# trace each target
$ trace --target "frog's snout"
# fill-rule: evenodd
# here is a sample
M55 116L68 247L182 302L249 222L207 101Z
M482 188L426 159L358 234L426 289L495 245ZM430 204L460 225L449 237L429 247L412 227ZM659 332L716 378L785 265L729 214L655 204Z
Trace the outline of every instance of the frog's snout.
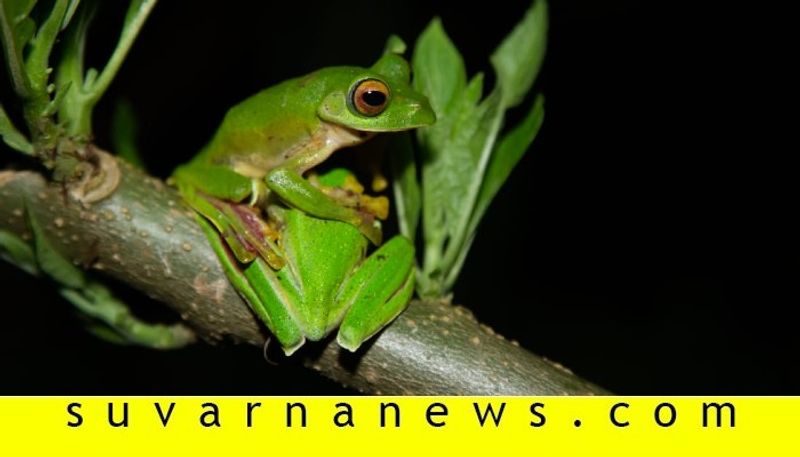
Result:
M435 112L426 99L420 106L421 120L424 125L431 125L435 123L437 119Z
M410 117L415 121L414 123L418 126L426 126L434 124L436 120L436 115L429 102L424 98L408 103L408 109L410 113Z

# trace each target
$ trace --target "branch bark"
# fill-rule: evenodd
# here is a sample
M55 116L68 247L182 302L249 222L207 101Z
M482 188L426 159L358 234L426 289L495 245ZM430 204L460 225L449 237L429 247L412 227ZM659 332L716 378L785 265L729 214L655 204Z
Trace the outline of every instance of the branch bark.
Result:
M228 282L214 254L194 220L193 215L181 202L176 192L159 180L121 162L122 180L111 196L90 205L75 202L60 186L49 182L40 174L30 171L0 171L0 228L30 239L23 208L32 211L56 249L76 263L124 282L174 309L206 342L217 343L228 340L263 346L267 336L263 327ZM416 301L397 320L356 354L348 353L331 340L323 344L310 344L298 353L307 366L337 381L366 393L432 395L454 394L473 395L560 395L605 394L604 390L579 378L563 367L530 353L481 324L464 308L440 302Z

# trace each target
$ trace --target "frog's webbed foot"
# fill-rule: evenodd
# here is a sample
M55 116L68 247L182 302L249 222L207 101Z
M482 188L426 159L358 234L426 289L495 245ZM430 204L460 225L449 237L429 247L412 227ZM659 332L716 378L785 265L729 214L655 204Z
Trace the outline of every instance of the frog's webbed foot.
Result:
M249 252L255 252L266 261L269 266L277 270L283 267L285 262L277 244L280 234L278 228L274 227L270 221L266 221L261 217L261 213L257 208L244 204L239 204L216 200L212 202L226 217L230 223L221 233L229 245L232 243L237 245L237 249L241 251L240 247ZM250 263L243 261L237 254L237 259L244 263Z
M386 220L389 212L389 199L384 196L372 196L364 193L364 187L348 169L336 168L320 176L313 173L309 175L309 182L324 193L344 206L355 209L360 212L369 214L380 220Z
M210 202L225 216L220 232L238 260L243 263L251 263L255 257L253 252L265 260L269 266L276 270L281 269L285 263L281 252L277 245L280 234L277 228L261 217L261 213L258 209L248 205L239 203L232 203L214 199L209 197Z
M365 188L349 170L342 168L335 168L321 175L313 173L309 175L309 182L331 198L343 206L351 208L359 214L361 223L357 225L362 234L368 238L374 245L380 245L382 241L382 235L381 224L375 219L382 220L387 219L389 210L389 200L384 196L373 196L365 194Z

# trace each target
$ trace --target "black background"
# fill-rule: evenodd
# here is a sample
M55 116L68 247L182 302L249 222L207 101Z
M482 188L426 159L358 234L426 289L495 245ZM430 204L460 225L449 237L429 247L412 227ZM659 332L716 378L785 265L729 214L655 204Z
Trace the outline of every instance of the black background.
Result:
M615 392L625 394L800 394L794 309L797 305L796 196L793 169L781 158L797 152L776 139L792 127L772 106L785 104L769 55L780 42L779 15L755 6L698 2L552 1L548 55L536 89L546 94L546 121L539 136L487 214L455 291L455 301L472 308L480 320L523 346L567 366L580 375ZM492 2L480 5L419 0L398 2L225 2L225 6L167 0L157 6L118 77L96 113L98 143L107 145L108 117L115 99L130 98L141 120L140 142L149 168L162 177L205 143L227 107L264 87L322 66L342 64L370 65L379 54L389 33L398 33L411 44L433 15L440 15L449 34L465 56L469 72L490 71L488 55L524 12L527 2ZM346 392L337 385L292 365L273 367L262 360L260 348L199 346L172 353L109 345L85 334L68 306L52 289L4 264L0 266L3 323L0 327L0 394L112 393L297 394ZM111 49L122 14L115 2L105 2L90 40L90 59L102 59ZM142 297L133 296L142 308L155 308Z

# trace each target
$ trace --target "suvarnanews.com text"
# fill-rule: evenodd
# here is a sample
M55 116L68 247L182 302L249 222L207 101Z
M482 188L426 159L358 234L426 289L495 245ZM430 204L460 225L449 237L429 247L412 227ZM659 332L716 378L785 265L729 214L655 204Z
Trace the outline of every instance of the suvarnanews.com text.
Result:
M307 427L311 421L321 421L340 428L356 428L365 421L359 418L360 410L368 407L363 405L355 407L348 401L336 402L328 408L313 407L301 400L284 402L278 407L264 408L262 402L245 400L233 405L193 399L172 401L152 401L152 409L132 412L127 401L108 401L102 413L85 411L82 401L66 402L64 409L64 422L67 427L79 428L90 422L106 424L114 428L123 428L144 420L156 420L166 429L180 415L179 421L194 420L200 427L213 428L225 427L228 418L237 417L236 426L259 427L259 419L266 415L279 416L281 425L288 428ZM658 427L671 428L683 420L703 428L736 428L736 406L731 402L704 401L691 410L683 411L667 400L653 406L648 421L633 422L627 414L632 405L628 402L620 401L609 403L606 420L614 428L624 428L642 426L648 422ZM434 428L448 427L448 420L453 413L444 399L427 403L422 410L406 411L400 403L393 401L376 401L368 417L374 421L369 427L392 428L403 428L403 418L413 414L421 416L427 426ZM473 402L468 416L478 427L503 427L509 420L504 418L510 406L506 401ZM534 401L527 404L527 427L540 428L549 426L547 401ZM572 422L573 427L579 428L584 424L577 416Z

